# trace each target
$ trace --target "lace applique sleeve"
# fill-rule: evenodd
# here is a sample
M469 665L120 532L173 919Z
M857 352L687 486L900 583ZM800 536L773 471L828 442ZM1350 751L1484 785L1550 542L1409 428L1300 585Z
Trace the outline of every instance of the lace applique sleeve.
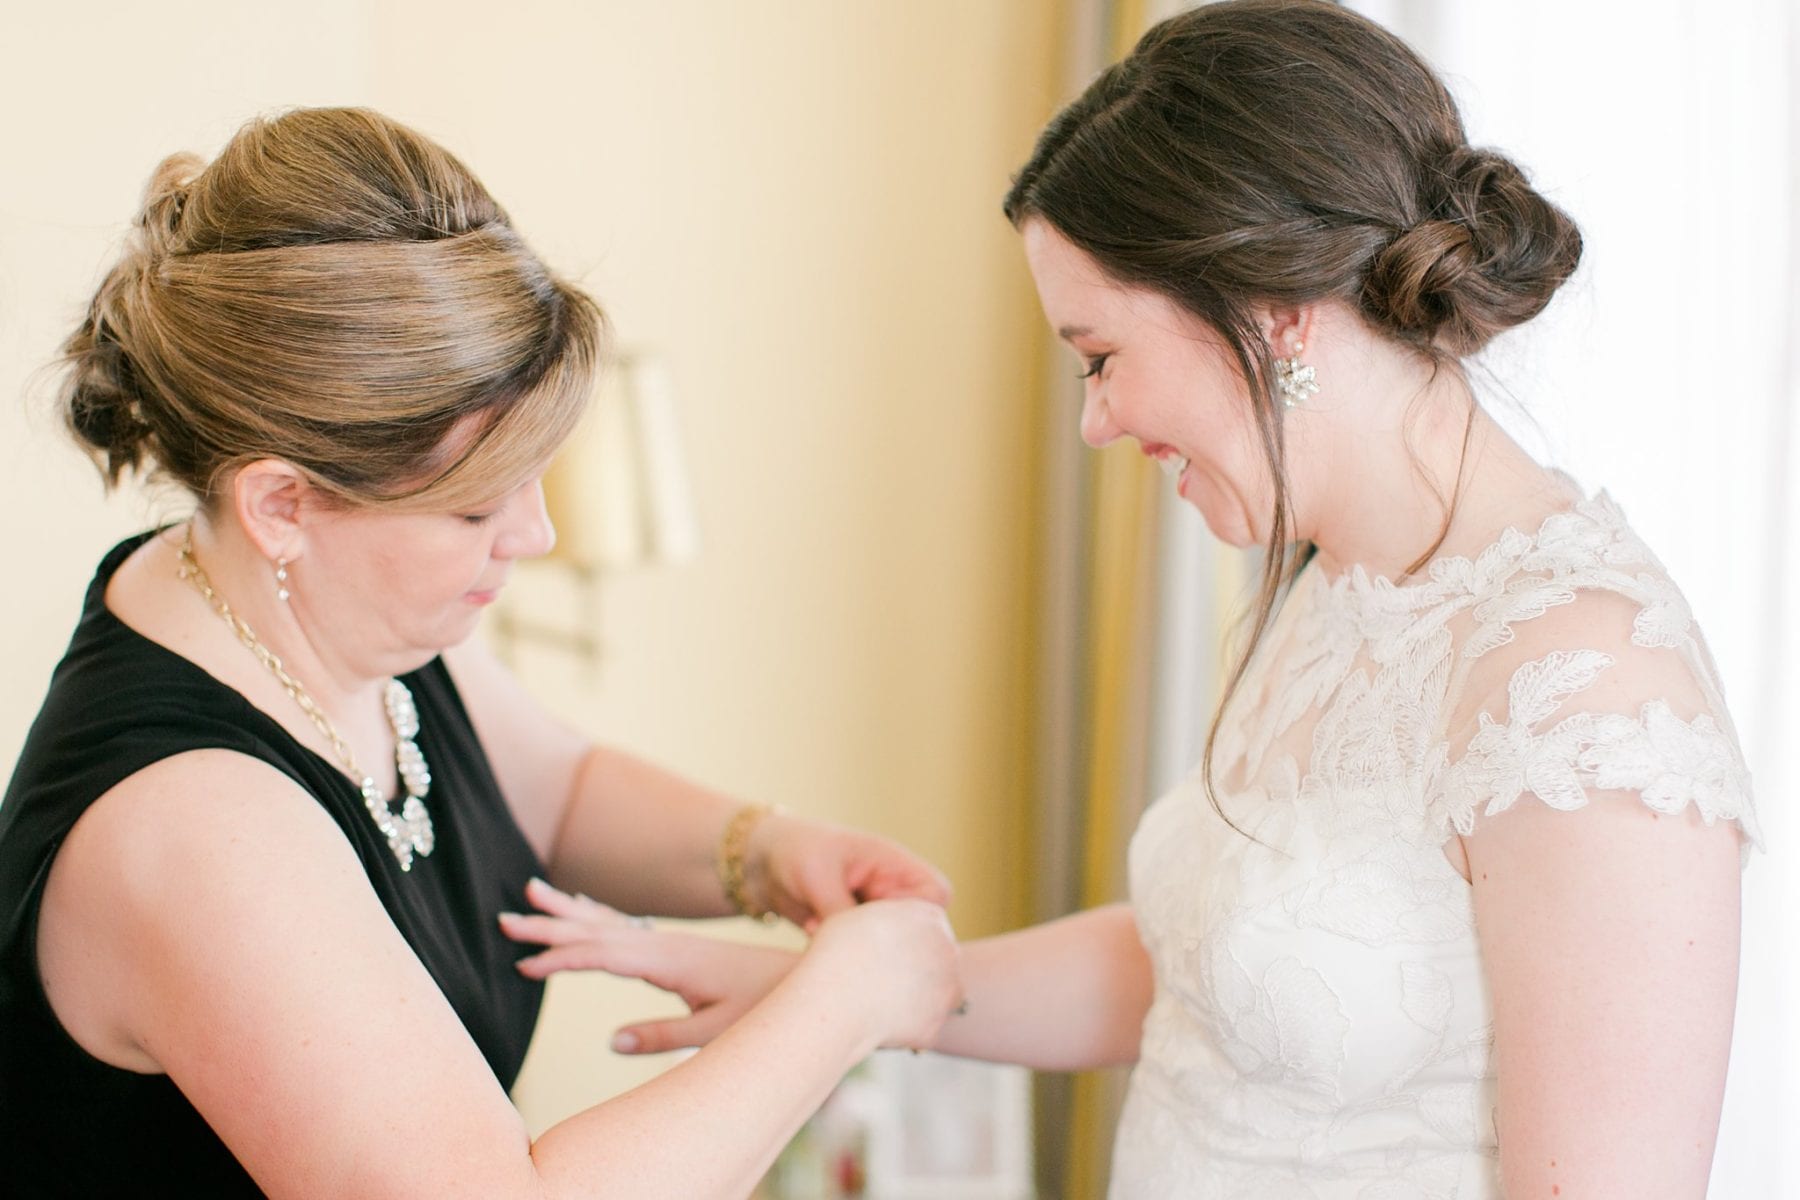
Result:
M1707 824L1735 820L1750 843L1761 847L1748 773L1725 711L1714 671L1678 593L1664 581L1641 575L1613 588L1571 589L1567 580L1542 580L1545 595L1535 597L1529 577L1509 586L1502 605L1476 607L1461 653L1466 683L1452 709L1435 797L1447 824L1461 835L1474 833L1478 818L1502 813L1528 796L1563 812L1584 807L1594 792L1635 793L1644 805L1662 814L1678 814L1692 806Z

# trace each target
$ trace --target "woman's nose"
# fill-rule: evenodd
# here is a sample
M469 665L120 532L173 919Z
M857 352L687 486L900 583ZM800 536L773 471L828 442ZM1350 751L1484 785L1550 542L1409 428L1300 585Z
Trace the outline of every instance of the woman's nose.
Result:
M1123 432L1114 419L1102 392L1096 388L1085 397L1080 420L1080 434L1084 442L1094 448L1100 448L1117 439Z
M555 528L548 514L541 482L534 480L512 499L509 526L495 542L495 557L512 558L527 558L545 555L554 547L556 538Z

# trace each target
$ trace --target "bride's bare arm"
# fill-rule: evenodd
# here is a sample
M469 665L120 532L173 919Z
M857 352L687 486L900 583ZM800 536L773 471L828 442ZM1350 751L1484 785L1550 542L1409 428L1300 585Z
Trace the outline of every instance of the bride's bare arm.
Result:
M954 1055L1026 1065L1041 1070L1077 1070L1135 1062L1141 1030L1152 996L1152 970L1129 905L1115 904L964 945L962 957L967 1013L944 1025L933 1048Z
M967 1012L945 1023L932 1047L943 1053L1052 1070L1074 1070L1133 1062L1152 993L1151 969L1129 907L1121 904L1095 909L1041 925L962 945L961 969ZM689 1016L628 1026L619 1032L618 1050L646 1054L708 1043L782 980L796 958L789 952L685 934L639 930L605 907L535 883L528 894L541 914L509 916L502 925L516 939L548 947L520 964L525 973L541 978L562 970L601 970L645 980L680 996L691 1009Z

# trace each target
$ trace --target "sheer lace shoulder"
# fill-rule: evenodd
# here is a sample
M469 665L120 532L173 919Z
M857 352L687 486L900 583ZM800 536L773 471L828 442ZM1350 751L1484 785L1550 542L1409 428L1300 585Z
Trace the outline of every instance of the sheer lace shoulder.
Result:
M1718 676L1684 598L1657 561L1604 496L1547 520L1535 539L1503 538L1495 550L1512 543L1503 560L1466 573L1466 583L1477 590L1454 637L1457 648L1437 780L1431 799L1443 823L1460 834L1472 834L1479 817L1499 814L1529 796L1558 811L1582 808L1598 792L1629 792L1658 813L1676 814L1692 807L1707 824L1736 821L1750 844L1761 845L1747 770L1726 712Z

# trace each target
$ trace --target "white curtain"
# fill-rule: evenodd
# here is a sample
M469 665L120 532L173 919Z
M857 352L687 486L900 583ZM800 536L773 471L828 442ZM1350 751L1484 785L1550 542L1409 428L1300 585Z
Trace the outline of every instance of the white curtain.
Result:
M1789 478L1800 457L1800 197L1800 51L1793 0L1363 0L1349 4L1400 33L1446 74L1475 142L1503 148L1584 227L1584 267L1547 313L1488 352L1499 417L1546 459L1612 494L1685 589L1716 656L1755 778L1770 853L1754 858L1745 876L1744 950L1737 1033L1711 1195L1743 1200L1800 1196L1800 1159L1790 1144L1800 1123L1800 970L1800 873L1794 861L1800 769L1791 762L1800 713L1800 490ZM1165 786L1196 758L1215 683L1212 639L1193 637L1195 618L1217 619L1234 559L1212 548L1198 522L1170 502L1162 580L1162 636L1152 782Z

